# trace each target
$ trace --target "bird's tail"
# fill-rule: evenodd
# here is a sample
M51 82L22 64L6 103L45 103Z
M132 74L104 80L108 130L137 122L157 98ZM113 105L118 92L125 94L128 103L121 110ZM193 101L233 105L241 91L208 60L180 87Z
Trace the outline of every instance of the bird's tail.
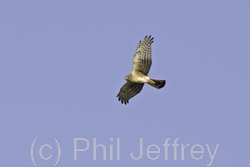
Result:
M166 82L165 80L149 79L151 80L147 83L150 85L158 89L163 88L165 86Z

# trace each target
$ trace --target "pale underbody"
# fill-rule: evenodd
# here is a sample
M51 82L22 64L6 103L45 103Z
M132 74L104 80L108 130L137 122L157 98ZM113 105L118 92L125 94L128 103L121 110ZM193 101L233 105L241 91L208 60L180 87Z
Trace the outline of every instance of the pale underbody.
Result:
M147 76L141 73L136 73L132 72L131 75L130 81L137 83L148 83L153 81Z

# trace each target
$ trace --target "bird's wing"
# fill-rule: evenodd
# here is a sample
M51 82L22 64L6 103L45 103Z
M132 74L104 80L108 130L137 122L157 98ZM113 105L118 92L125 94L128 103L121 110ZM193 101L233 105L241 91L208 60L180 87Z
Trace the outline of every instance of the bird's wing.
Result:
M124 102L125 106L128 102L129 104L129 99L130 99L139 93L142 89L144 85L144 83L135 83L128 81L121 87L121 88L117 96L119 101L121 101L122 105Z
M145 36L145 38L141 41L139 43L136 50L133 60L133 71L136 72L140 72L146 75L148 74L152 63L151 52L151 45L153 42L153 40L154 38L150 36Z

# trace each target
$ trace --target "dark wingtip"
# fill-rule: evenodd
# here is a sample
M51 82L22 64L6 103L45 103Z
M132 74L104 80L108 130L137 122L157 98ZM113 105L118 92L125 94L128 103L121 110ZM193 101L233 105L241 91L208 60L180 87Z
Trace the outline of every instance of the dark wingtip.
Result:
M151 36L153 35L148 35L150 36L146 35L144 39L146 39L150 40L153 44L154 40L153 42L154 39L155 38Z
M129 103L130 102L126 101L121 100L122 105L124 102L125 105Z
M118 101L120 101L122 105L124 102L125 105L129 103L129 101L127 100L121 99L119 96L119 92L118 95L115 97L118 97Z

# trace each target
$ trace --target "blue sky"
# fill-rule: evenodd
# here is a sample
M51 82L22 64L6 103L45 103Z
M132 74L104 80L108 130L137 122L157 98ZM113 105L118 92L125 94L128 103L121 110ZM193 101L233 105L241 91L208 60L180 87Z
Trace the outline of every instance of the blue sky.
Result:
M29 1L13 1L0 1L0 110L1 114L0 121L1 132L0 147L1 166L32 166L54 166L57 160L59 144L61 153L57 166L110 166L180 166L219 166L249 166L249 127L250 61L249 57L250 53L250 2L246 0L238 1L215 0L165 1ZM116 96L121 86L125 83L124 76L132 71L132 60L137 44L146 35L151 35L155 38L152 46L153 62L149 76L153 78L166 79L167 85L159 91L145 84L141 93L132 99L128 105L123 105L117 100ZM140 156L140 144L142 144L142 157L136 161L132 157ZM107 158L103 159L105 148ZM77 160L73 157L77 154Z

